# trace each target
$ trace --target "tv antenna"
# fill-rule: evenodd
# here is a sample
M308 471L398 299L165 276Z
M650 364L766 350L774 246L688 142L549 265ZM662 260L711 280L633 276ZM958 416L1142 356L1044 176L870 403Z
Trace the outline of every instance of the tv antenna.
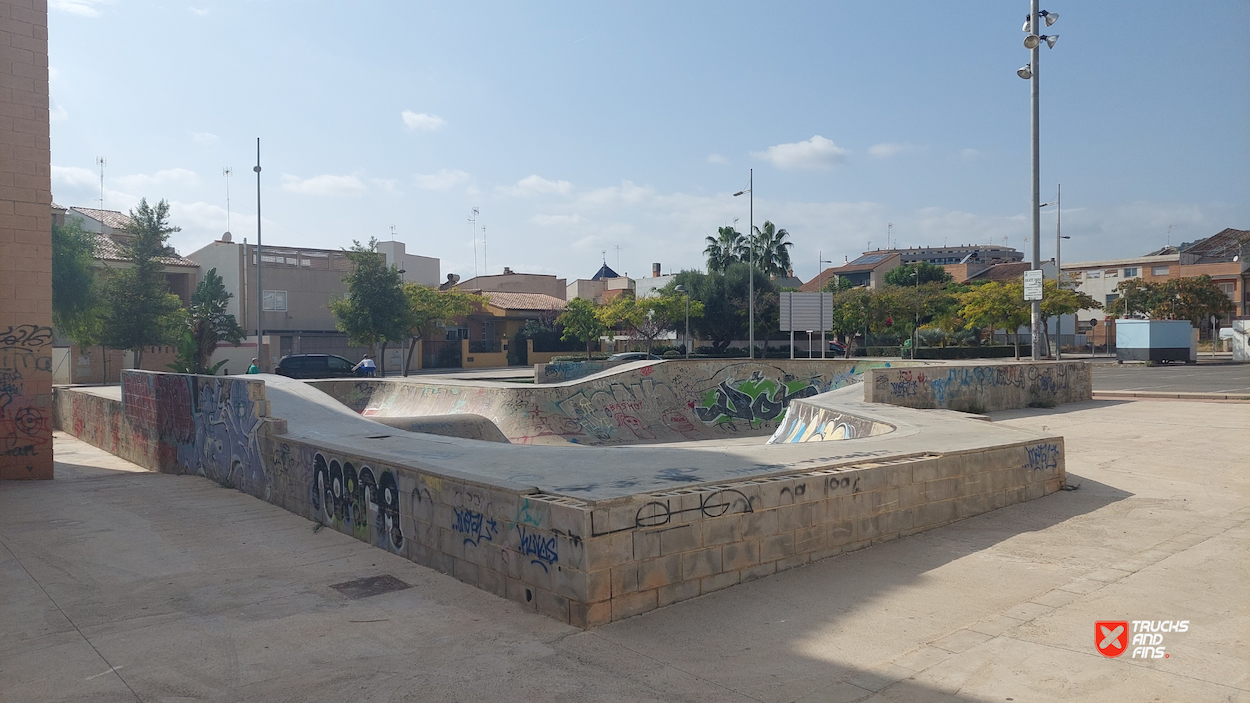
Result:
M487 250L486 227L485 225L481 226L483 249L483 275L489 275L489 271L487 261Z
M395 236L396 226L392 224L390 227L391 241L394 242L395 240Z
M477 230L476 222L479 212L479 208L475 206L471 211L471 215L468 220L471 224L471 235L473 239L475 278L479 275L478 267L477 246L477 238L476 234Z
M892 221L887 224L887 244L886 249L889 250L890 246L893 225Z
M619 244L615 246L617 262L618 266L617 265L618 273L620 268L620 253L621 247Z
M100 174L100 209L104 210L104 170L108 160L103 156L98 156L95 163L99 166Z
M232 173L232 168L228 167L223 167L223 177L225 178L226 188L227 212L227 225L226 232L230 233L231 229L230 224L230 201L229 180Z

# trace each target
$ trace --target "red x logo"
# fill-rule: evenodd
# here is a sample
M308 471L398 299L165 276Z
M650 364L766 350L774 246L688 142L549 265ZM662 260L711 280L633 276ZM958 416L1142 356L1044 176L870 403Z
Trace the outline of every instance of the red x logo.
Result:
M1098 651L1106 657L1118 657L1126 651L1129 635L1129 623L1125 621L1097 621L1095 625L1095 644Z

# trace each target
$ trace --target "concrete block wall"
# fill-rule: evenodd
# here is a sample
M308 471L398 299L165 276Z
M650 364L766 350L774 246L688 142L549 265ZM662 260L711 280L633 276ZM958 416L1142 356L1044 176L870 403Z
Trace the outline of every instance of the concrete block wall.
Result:
M52 431L52 339L50 147L47 4L42 0L6 0L0 4L0 479L49 479L53 478Z
M984 364L955 363L916 369L879 368L868 370L865 375L865 401L926 409L937 408L979 413L1032 406L1051 407L1058 404L1092 399L1091 363L1084 361L1038 362L1008 362Z

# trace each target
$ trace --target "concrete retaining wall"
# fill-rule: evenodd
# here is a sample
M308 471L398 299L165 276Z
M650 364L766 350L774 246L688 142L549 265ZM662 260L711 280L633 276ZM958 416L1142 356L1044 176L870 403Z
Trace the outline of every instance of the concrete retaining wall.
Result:
M901 363L878 360L768 360L666 360L605 374L553 386L519 386L515 384L480 382L466 383L434 382L418 379L314 380L311 384L367 418L408 417L473 413L493 421L511 442L525 444L555 444L614 445L714 439L738 436L767 436L775 430L791 400L815 395L858 382L865 370Z
M535 362L535 383L542 384L552 384L578 380L630 362L622 361L595 361L551 361L544 363Z
M1033 406L1052 407L1058 404L1092 399L1091 364L1084 361L1060 361L1056 362L972 364L954 363L917 369L869 369L865 376L865 401L915 408L938 408L980 413Z

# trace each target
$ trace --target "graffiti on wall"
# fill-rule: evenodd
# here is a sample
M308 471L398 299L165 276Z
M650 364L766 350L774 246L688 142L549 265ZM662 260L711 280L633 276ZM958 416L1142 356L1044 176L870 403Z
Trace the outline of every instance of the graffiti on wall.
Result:
M454 518L453 527L455 531L464 535L463 544L477 546L482 540L491 541L499 533L497 521L493 518L488 518L482 513L467 509L453 508Z
M1022 468L1032 471L1057 469L1061 455L1061 451L1059 445L1055 443L1044 443L1032 446L1026 446L1027 459Z
M1034 400L1054 400L1062 398L1074 389L1068 364L999 364L981 366L955 366L943 369L934 367L923 370L897 370L889 373L879 372L875 374L873 386L879 397L891 398L904 406L916 402L945 408L958 401L984 401L987 394L1000 389L1026 394Z
M777 420L783 413L786 406L794 399L808 397L824 392L825 388L819 377L796 379L784 376L778 379L765 377L760 371L753 371L749 378L740 381L730 378L724 379L714 388L704 393L700 403L693 408L699 419L709 425L731 424L737 421L743 421L753 428L761 427L763 422Z
M531 558L530 563L541 567L545 572L549 572L549 567L559 561L556 538L554 535L547 535L527 529L522 525L517 524L516 529L519 539L519 552L523 555Z
M853 439L886 433L893 430L889 425L804 402L791 404L773 436L768 440L768 444L817 442Z
M0 457L31 457L41 454L51 442L51 436L47 403L31 393L28 383L39 380L39 375L51 373L51 355L44 352L51 343L52 331L50 327L28 324L23 324L0 330Z
M352 462L316 452L313 459L310 501L315 518L323 523L394 552L402 552L405 539L400 521L400 493L394 470L387 468L374 468L362 465L358 469Z

